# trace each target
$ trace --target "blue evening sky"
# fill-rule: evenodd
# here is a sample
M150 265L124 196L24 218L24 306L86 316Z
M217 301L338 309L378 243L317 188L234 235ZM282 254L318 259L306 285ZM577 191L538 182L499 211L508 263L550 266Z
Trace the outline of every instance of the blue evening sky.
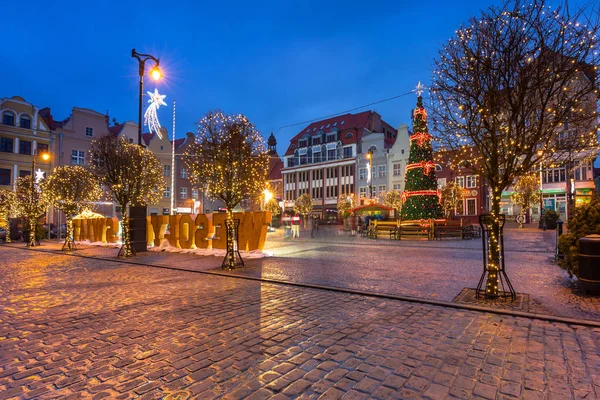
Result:
M342 1L171 1L45 1L34 0L23 3L8 2L1 7L5 49L0 54L0 97L20 96L40 107L51 107L54 119L63 120L74 106L89 108L104 113L108 110L111 119L137 121L138 94L137 61L131 58L131 48L159 57L166 79L156 85L146 76L146 90L159 89L169 106L159 109L160 122L172 132L172 100L177 99L177 138L195 129L195 122L209 109L219 108L229 113L245 113L266 138L271 131L276 132L280 155L287 149L290 139L307 124L284 129L280 127L337 113L411 91L419 81L429 85L434 57L460 24L483 9L502 0ZM393 126L410 123L409 114L417 101L413 94L363 109L375 109ZM586 1L570 1L571 7Z

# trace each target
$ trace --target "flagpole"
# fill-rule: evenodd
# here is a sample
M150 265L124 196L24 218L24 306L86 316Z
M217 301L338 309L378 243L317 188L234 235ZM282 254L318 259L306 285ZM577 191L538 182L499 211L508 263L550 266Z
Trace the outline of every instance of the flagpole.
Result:
M175 138L176 116L176 102L177 101L173 100L173 115L172 138L172 148L171 171L171 215L175 215L175 208L174 208L176 192L175 183L175 177L176 173L175 166Z

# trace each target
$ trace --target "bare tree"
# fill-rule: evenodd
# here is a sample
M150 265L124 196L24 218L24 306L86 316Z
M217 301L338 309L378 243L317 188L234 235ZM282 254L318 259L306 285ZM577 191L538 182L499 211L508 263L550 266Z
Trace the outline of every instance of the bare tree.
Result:
M441 189L441 204L447 218L451 217L451 212L459 207L462 203L464 199L464 189L458 184L454 181L451 181L445 184Z
M598 21L586 17L586 9L571 14L568 9L550 9L543 0L532 0L528 6L522 0L506 1L501 8L492 7L457 30L456 35L445 44L435 62L432 90L434 131L441 148L463 152L462 159L471 159L477 172L486 179L491 190L491 239L488 259L490 268L485 291L486 297L496 297L498 293L498 272L501 250L497 240L500 232L500 204L502 191L509 187L517 177L527 173L544 160L559 160L574 152L580 153L580 157L593 157L597 153L596 114L598 94L595 67L598 63Z
M7 243L11 243L10 232L10 217L16 215L18 207L17 200L15 192L7 190L0 190L0 221L5 221L6 231L6 236L5 240Z
M519 227L522 228L523 218L525 211L540 201L540 194L539 177L534 173L528 173L530 174L523 175L517 178L513 188L514 192L511 196L511 200L521 208L519 216Z
M159 160L150 150L138 145L128 143L124 138L115 137L111 135L106 135L92 142L90 150L90 157L91 171L119 205L122 211L122 220L123 246L119 254L128 257L133 255L129 231L129 219L127 213L127 207L157 203L162 195L165 185L162 166Z
M102 194L102 191L98 184L96 177L89 169L76 165L56 166L43 185L43 194L48 204L52 204L62 211L66 217L66 229L65 242L62 249L70 251L74 249L73 234L73 226L72 222L75 215L93 207L93 203L99 200Z
M227 115L219 111L210 111L200 121L195 141L186 152L185 161L192 184L199 187L206 187L206 191L209 197L219 199L224 202L230 216L235 207L246 197L255 197L262 192L266 185L266 177L268 162L268 155L265 148L263 138L253 124L243 115Z
M42 187L35 180L33 176L29 175L17 179L15 186L15 194L18 214L27 218L29 222L29 232L28 245L31 247L36 245L36 236L39 218L46 212L47 204L44 197L42 195Z

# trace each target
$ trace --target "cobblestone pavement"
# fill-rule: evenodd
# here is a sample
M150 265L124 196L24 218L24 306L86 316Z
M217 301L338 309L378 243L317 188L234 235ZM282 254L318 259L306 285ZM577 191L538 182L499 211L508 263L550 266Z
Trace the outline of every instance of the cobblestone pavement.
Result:
M327 399L386 398L557 398L598 398L600 394L600 329L469 311L327 291L73 257L2 247L0 295L0 399L13 398L185 398L183 391L192 398L322 398Z
M248 261L246 270L238 270L235 274L286 281L325 285L381 293L447 301L451 301L465 288L475 288L482 272L482 239L465 240L451 239L440 241L390 240L386 238L375 240L358 237L349 237L347 232L321 231L314 238L310 238L310 231L302 232L300 239L284 238L281 232L268 235L267 250L274 253L274 257ZM555 232L532 229L505 229L506 266L508 274L517 292L528 294L531 300L531 308L534 312L600 321L600 297L585 294L578 288L575 280L570 278L567 273L553 262L555 245Z

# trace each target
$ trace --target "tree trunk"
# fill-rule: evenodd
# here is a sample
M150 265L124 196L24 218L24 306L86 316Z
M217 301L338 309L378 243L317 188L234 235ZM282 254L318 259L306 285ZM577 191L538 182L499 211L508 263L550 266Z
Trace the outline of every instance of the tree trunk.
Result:
M122 218L122 243L123 241L121 252L120 252L123 257L129 257L133 256L129 228L129 218L126 211L126 208L123 208L124 212Z
M65 242L63 246L63 250L67 251L71 251L74 249L73 230L73 223L71 214L67 214L66 217L66 229ZM60 225L57 230L57 234L60 235Z
M7 215L6 220L7 222L5 230L6 230L6 235L5 242L7 243L11 243L11 239L10 234L11 236L10 229L10 219Z
M36 220L30 216L29 219L30 232L29 235L29 247L33 247L36 246L36 237L35 239L36 233Z
M489 241L488 254L488 265L489 269L485 293L486 297L493 298L498 296L498 287L499 279L498 272L500 264L500 252L501 252L499 240L500 234L500 223L499 218L500 214L501 190L497 188L492 188L491 211L492 222L491 223L488 241Z

